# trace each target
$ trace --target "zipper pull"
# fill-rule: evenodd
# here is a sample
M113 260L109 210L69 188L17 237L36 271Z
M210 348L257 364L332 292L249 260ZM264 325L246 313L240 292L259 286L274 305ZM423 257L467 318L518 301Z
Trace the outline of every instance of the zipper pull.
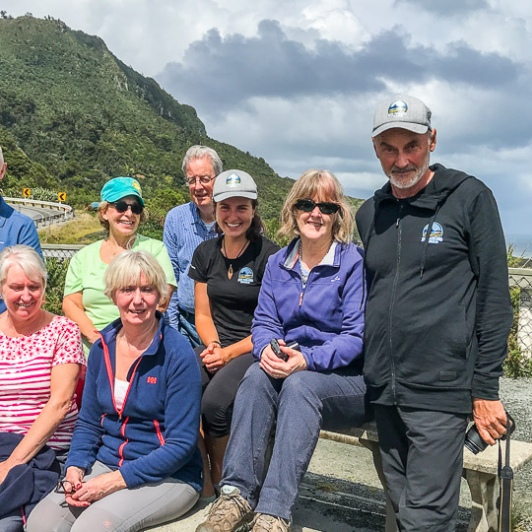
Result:
M397 216L396 224L396 228L400 227L399 226L400 221L403 209L403 204L400 204L399 209L398 218Z

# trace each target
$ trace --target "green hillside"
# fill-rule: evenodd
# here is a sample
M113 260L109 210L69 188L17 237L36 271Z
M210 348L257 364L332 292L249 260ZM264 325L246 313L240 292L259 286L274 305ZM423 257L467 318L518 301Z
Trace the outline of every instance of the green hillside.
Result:
M183 155L190 145L200 143L214 147L223 159L225 168L238 167L246 170L256 178L260 188L262 209L265 216L275 216L292 180L280 179L264 160L209 138L194 108L176 101L152 79L143 77L114 56L100 38L69 29L62 21L49 18L45 20L26 16L13 19L0 19L0 143L4 148L9 171L1 187L44 187L66 191L70 200L80 204L96 199L102 185L110 176L133 175L140 179L147 198L166 187L184 191L180 165Z
M98 192L109 177L128 175L137 177L141 182L152 216L152 230L157 231L167 209L188 197L180 167L185 151L193 144L209 145L218 151L226 168L240 168L249 172L256 180L259 187L260 211L270 227L274 227L283 201L293 181L279 177L262 157L256 157L208 137L205 127L193 107L178 102L161 88L153 79L144 77L123 63L111 53L100 38L69 29L62 21L51 18L39 19L28 15L12 19L2 11L0 21L0 141L9 167L2 184L3 191L16 192L27 186L33 190L40 187L67 193L68 203L81 208L98 199Z

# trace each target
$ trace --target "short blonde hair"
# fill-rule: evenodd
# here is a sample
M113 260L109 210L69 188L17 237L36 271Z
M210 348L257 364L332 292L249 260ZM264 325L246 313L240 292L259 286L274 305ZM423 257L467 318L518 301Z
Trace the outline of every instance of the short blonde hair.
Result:
M103 218L103 213L105 213L110 203L106 201L99 202L97 213L97 217L101 225L109 232L109 221ZM145 207L140 214L140 224L148 220L148 213Z
M156 258L148 252L142 250L136 251L130 250L122 253L115 258L109 265L105 273L104 279L105 283L105 295L112 299L117 291L132 286L139 286L141 274L145 276L147 283L155 288L163 301L167 298L169 292L165 274L162 268Z
M311 199L316 198L320 201L332 202L339 205L339 212L330 216L333 218L332 237L339 242L349 243L353 240L354 220L352 209L344 195L342 186L334 174L326 170L312 169L305 172L293 185L285 201L281 214L281 226L278 232L279 237L291 237L300 235L297 223L297 210L294 204L301 199Z
M43 260L33 247L21 244L12 246L6 247L0 254L0 289L4 285L9 270L13 265L18 264L29 279L40 282L44 292L47 282L47 272Z

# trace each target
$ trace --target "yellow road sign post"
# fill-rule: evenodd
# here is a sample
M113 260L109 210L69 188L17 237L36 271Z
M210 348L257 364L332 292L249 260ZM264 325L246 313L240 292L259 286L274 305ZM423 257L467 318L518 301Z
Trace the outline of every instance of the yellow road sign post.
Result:
M58 196L58 202L65 202L67 197L66 192L58 192L57 198Z
M29 188L23 188L22 191L22 195L27 198L31 196L31 189Z

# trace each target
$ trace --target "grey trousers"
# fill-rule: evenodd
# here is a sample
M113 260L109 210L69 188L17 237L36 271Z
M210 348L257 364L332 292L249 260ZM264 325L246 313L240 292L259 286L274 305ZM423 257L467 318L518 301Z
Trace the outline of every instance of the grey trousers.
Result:
M105 497L83 509L70 507L66 504L64 494L52 492L40 502L29 515L27 532L110 532L134 532L163 523L181 516L194 506L200 495L190 486L169 477L158 484L145 485L138 488L120 490ZM95 462L91 474L86 476L86 480L112 470L100 462Z
M388 493L394 509L399 530L411 532L454 532L456 527L463 459L463 450L467 420L467 415L422 410L403 407L374 405L374 409L377 426L384 473Z

